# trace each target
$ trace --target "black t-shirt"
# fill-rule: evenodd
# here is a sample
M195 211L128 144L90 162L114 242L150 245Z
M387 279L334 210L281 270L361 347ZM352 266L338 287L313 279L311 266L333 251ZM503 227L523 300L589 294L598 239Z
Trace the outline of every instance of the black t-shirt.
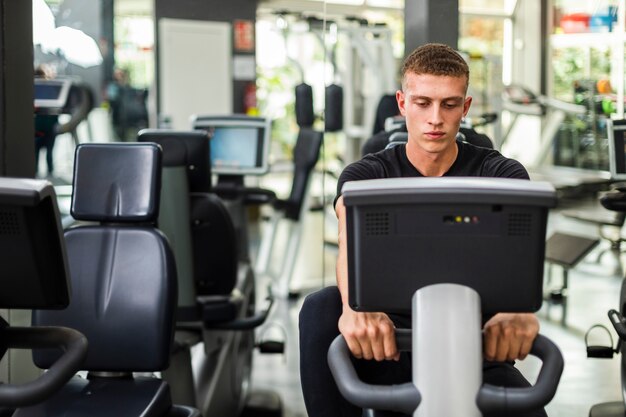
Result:
M450 168L443 176L482 177L495 177L529 179L528 171L517 161L505 157L495 150L476 146L463 142L457 141L458 151L457 158ZM337 186L337 195L335 202L341 194L341 188L345 182L370 179L408 177L424 177L411 163L406 154L406 145L402 144L373 154L368 154L361 159L347 166L340 175Z

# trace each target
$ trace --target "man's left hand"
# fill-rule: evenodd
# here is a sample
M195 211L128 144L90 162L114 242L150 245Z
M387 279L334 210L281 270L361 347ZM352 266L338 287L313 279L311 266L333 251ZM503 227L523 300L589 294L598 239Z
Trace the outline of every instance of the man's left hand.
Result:
M539 322L535 315L531 313L499 313L492 317L485 325L483 329L483 346L485 359L492 361L508 361L521 360L525 358L531 350L532 344L538 333L539 329Z

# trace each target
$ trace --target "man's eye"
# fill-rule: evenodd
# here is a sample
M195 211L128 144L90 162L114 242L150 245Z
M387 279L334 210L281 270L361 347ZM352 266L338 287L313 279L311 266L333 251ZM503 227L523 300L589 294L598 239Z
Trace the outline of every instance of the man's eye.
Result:
M417 100L416 105L421 107L425 107L429 105L429 103L424 101L418 101Z
M458 106L457 103L443 103L443 107L447 109L453 109L457 107Z

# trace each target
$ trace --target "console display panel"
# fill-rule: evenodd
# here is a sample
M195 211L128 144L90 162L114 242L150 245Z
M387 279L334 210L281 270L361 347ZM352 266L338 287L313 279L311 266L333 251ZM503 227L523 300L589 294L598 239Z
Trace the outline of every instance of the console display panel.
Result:
M612 179L622 180L626 180L626 120L609 120L607 122L607 132L609 144L610 167L610 171Z
M266 173L268 169L268 164L267 160L269 143L270 121L263 118L243 116L203 116L195 118L193 125L194 129L203 129L209 133L210 141L211 169L213 173L220 175L261 175Z
M35 78L34 83L34 105L36 108L59 109L63 108L67 101L71 84L70 80L57 79L53 80L39 79Z
M556 195L553 186L547 183L495 178L398 178L348 182L343 189L347 226L349 301L352 308L359 311L377 311L410 314L413 294L422 287L440 283L453 283L467 286L477 291L481 298L483 313L537 311L542 303L545 238L548 209L556 205Z

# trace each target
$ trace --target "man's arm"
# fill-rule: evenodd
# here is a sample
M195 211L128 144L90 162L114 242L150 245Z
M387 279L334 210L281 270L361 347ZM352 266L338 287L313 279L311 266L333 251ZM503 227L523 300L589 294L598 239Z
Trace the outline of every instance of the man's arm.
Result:
M345 208L343 201L343 197L339 197L335 206L339 226L338 249L336 272L337 284L342 297L343 311L338 324L339 330L344 337L352 354L357 358L374 359L378 361L387 360L399 360L399 354L396 347L394 325L390 318L384 313L370 313L356 312L350 308L348 300L347 244L346 239L347 230Z

